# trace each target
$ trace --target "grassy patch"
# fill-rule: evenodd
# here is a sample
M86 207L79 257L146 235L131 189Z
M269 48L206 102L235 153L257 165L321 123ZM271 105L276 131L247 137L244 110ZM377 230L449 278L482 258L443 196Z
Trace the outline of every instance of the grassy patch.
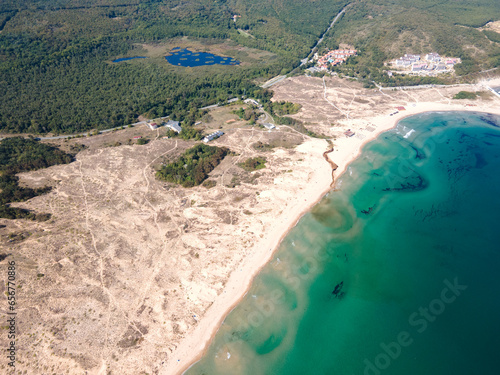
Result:
M212 180L207 180L209 179L205 180L202 184L205 188L209 189L216 186L217 185L216 181Z
M463 91L458 92L453 98L454 99L475 99L477 98L477 94L473 92Z
M265 168L265 162L267 161L266 158L262 157L253 157L255 158L250 158L243 162L238 164L240 167L247 171L253 171Z

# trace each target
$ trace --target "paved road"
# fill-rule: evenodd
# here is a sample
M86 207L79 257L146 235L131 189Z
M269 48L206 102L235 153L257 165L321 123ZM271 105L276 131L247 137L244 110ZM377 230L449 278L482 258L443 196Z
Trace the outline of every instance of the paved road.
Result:
M51 140L64 139L73 137L78 136L83 136L83 137L87 136L91 133L90 132L86 132L84 133L80 133L76 134L66 135L47 137L36 137L37 139L42 140ZM145 121L141 121L125 126L116 127L103 130L99 130L99 133L105 133L110 132L115 130L119 130L125 127L142 125L148 123ZM166 117L161 117L158 119L163 120L169 118L169 116L164 116Z
M311 50L307 57L301 60L300 67L307 63L311 59L315 52L319 44L323 41L324 37L334 25L336 22L342 15L350 4L348 4L337 14L327 29L321 36L314 46ZM261 87L264 88L268 88L281 81L287 77L285 76L277 76L264 83Z
M283 80L288 76L284 75L279 75L281 76L277 76L269 80L262 85L260 86L263 88L268 88L279 82Z
M314 55L315 51L320 43L323 41L324 37L334 25L338 19L339 19L346 10L346 8L351 4L348 4L338 13L326 31L322 34L320 38L311 50L309 54L305 59L301 60L301 66L305 65L310 59Z

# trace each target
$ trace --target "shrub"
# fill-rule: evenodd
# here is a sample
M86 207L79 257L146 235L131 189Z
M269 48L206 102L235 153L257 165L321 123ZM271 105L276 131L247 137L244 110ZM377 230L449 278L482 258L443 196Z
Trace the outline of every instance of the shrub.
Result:
M476 93L472 92L465 91L461 91L452 98L454 99L476 99L477 95Z
M250 158L243 162L238 164L240 167L247 171L254 171L260 169L265 168L265 162L267 161L266 158L262 157L253 157L255 158Z

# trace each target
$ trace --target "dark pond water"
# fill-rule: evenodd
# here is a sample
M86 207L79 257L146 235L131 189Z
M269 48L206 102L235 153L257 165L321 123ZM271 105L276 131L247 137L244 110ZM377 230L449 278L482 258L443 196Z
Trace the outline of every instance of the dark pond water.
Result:
M143 59L147 57L141 56L136 56L134 57L126 57L117 59L112 61L112 62L116 63L124 61L126 61L134 59Z
M221 65L237 65L241 62L230 57L218 56L210 53L204 52L193 52L187 49L175 48L174 47L168 56L165 56L166 60L171 64L176 66L191 67L195 67L199 66L220 64Z

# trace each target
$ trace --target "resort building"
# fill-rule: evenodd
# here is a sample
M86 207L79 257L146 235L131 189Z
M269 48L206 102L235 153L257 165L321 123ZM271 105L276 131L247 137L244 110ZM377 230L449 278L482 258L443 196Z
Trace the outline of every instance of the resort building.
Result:
M400 58L402 59L399 59L395 60L396 65L399 66L409 66L411 65L411 61L408 59Z
M349 57L356 55L357 50L353 49L338 49L329 51L324 55L320 57L316 55L315 56L318 60L317 65L320 70L327 70L330 63L333 66L344 63Z
M402 57L399 57L401 58L395 60L395 64L398 66L409 66L416 62L420 61L420 55L406 54Z
M182 129L181 128L178 121L169 120L165 125L166 125L166 127L178 133L180 133Z
M207 143L212 140L218 138L224 134L222 131L216 131L204 137L202 140L205 143Z
M149 123L147 124L150 129L152 130L156 130L158 127L157 123Z
M432 75L436 73L442 73L451 70L455 64L460 63L460 59L456 58L444 57L435 52L424 54L425 58L421 60L420 55L407 54L391 62L392 65L401 68L399 72L409 71L420 74L428 74Z
M439 54L434 52L432 52L425 55L425 59L432 62L440 62L441 60L441 58Z
M416 72L424 70L427 68L427 64L413 64L411 70L412 72Z

